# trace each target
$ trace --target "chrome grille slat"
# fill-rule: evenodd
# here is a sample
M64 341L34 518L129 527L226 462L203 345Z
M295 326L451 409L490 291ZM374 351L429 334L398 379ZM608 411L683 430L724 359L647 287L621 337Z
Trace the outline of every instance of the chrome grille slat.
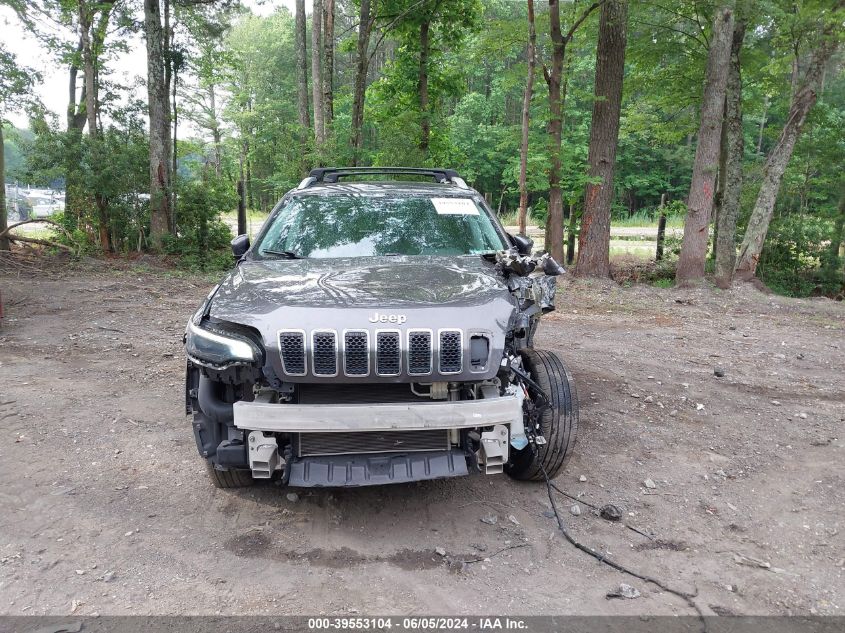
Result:
M389 331L376 331L376 373L381 376L393 376L401 374L401 351L400 332L391 330Z
M349 330L344 333L344 371L347 376L365 376L369 374L369 332L365 330Z
M433 367L432 338L433 338L431 330L408 330L408 336L407 353L408 373L411 375L427 375L431 374Z
M463 352L462 347L462 330L439 330L439 372L442 374L456 374L461 372Z
M337 336L335 332L331 330L314 330L312 333L312 347L311 352L312 358L313 374L321 376L337 376Z
M279 345L283 369L285 374L293 376L305 376L307 368L306 366L305 345L305 332L301 330L284 330L279 332Z

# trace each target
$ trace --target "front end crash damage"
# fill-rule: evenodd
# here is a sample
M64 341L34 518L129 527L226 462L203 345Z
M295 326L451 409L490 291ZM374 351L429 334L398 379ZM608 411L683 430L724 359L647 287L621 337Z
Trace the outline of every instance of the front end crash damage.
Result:
M507 470L513 456L545 443L539 419L548 401L523 366L522 351L532 347L540 316L554 309L555 277L564 271L550 256L522 256L513 249L485 256L479 264L507 300L507 312L477 328L484 306L458 306L437 315L431 306L363 309L360 314L393 314L401 311L404 318L351 329L333 326L313 328L313 332L337 332L327 355L336 354L332 380L315 372L326 361L298 306L288 306L286 322L274 313L259 322L250 314L237 323L229 304L214 310L216 288L187 325L185 339L187 357L186 410L192 417L198 451L216 471L248 471L254 479L280 478L282 482L297 486L360 486L452 477L477 472L493 474ZM285 373L279 331L302 331L302 372ZM358 376L351 372L348 331L365 330L367 375ZM395 333L400 355L395 372L380 374L382 332ZM460 342L460 367L447 367L444 343L453 330ZM418 340L428 341L431 356L428 375L412 375L419 362ZM352 307L341 313L347 321L358 316ZM455 323L447 329L437 318ZM424 327L427 314L435 327ZM315 309L316 321L324 314ZM420 331L429 335L413 339Z

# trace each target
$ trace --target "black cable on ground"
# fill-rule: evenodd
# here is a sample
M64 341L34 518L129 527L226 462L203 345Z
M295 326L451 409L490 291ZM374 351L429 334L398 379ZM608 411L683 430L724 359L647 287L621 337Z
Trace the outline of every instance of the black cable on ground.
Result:
M531 419L527 429L530 437L529 445L543 475L546 484L548 497L559 529L569 543L579 550L593 557L600 562L620 572L654 585L663 590L682 599L697 612L706 632L706 621L703 613L693 599L698 594L692 594L671 588L658 579L632 570L608 558L604 555L576 540L565 527L554 498L553 489L557 490L566 496L570 496L561 491L552 483L544 465L537 454L536 443L537 432L535 419ZM551 407L551 402L538 383L524 372L516 368L512 368L517 375L543 400L539 409L532 412L535 416L542 415L543 410Z
M697 594L692 594L671 588L656 578L636 572L608 558L604 555L576 540L565 527L554 499L553 486L543 464L538 460L547 488L548 497L560 531L573 546L595 558L600 562L616 570L656 586L665 591L681 598L696 611L700 618L705 622L703 613L693 599Z

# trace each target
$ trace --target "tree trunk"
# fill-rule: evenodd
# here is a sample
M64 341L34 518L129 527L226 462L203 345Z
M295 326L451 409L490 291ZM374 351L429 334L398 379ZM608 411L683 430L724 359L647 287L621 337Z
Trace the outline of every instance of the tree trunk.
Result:
M676 284L687 285L703 279L709 232L710 217L713 204L719 156L721 130L734 21L733 11L728 5L716 8L713 31L708 58L699 129L681 251L676 274Z
M3 123L0 119L0 235L4 232L8 225L7 211L5 189L5 154L3 130ZM0 238L0 251L10 251L10 241L6 235Z
M563 79L563 69L567 45L571 40L575 32L593 10L600 6L602 2L594 2L586 8L574 22L566 35L562 35L560 19L560 0L549 0L550 32L553 48L551 70L544 68L544 76L548 87L550 116L547 130L550 138L551 154L549 173L549 206L546 230L546 248L557 261L563 261L563 202L560 184L561 168L561 153L563 118L563 105L565 94Z
M561 31L559 0L549 0L550 14L550 30L553 48L551 70L545 74L549 95L549 104L550 116L548 124L548 132L551 143L551 159L549 173L549 201L546 234L547 249L558 262L563 261L563 213L562 194L560 185L562 129L562 94L561 89L563 65L565 54L566 44Z
M740 53L744 37L746 25L743 20L738 20L734 28L726 90L725 111L722 134L724 141L724 159L720 168L721 193L716 225L715 246L715 277L717 285L722 288L730 287L736 255L735 237L742 185L742 163L744 152L744 140L742 122L741 97L742 85L741 78Z
M352 112L352 127L351 142L353 153L353 165L359 165L361 160L361 151L363 147L363 124L364 104L369 61L368 48L372 24L371 17L370 0L361 0L356 55L356 69L354 82Z
M763 107L763 111L759 125L757 145L756 148L756 154L761 155L762 151L763 135L764 131L767 120L769 101L768 95L764 95Z
M76 92L79 68L74 58L69 67L68 104L66 113L67 131L67 151L65 157L65 227L72 230L79 226L83 211L80 193L82 188L80 170L82 160L81 153L81 141L82 131L86 123L85 109L81 107L86 101L86 93L84 82L78 101ZM81 55L83 46L81 38L76 49L77 55Z
M426 19L420 23L420 33L419 40L420 46L418 80L418 88L419 106L421 118L421 131L419 145L420 150L427 154L429 148L430 134L429 102L428 87L428 66L430 43L430 21Z
M314 0L312 15L312 49L311 53L312 71L312 93L315 141L318 148L323 145L325 138L325 126L322 81L322 61L323 51L321 26L322 22L322 0Z
M575 257L575 245L576 243L575 236L577 225L577 214L573 203L569 204L569 213L567 234L566 247L566 264L570 266L573 262Z
M308 97L307 40L307 32L305 6L304 0L296 0L295 34L297 89L297 94L299 125L305 130L310 127Z
M575 273L581 276L608 277L610 272L609 263L609 251L611 207L614 197L613 180L618 139L622 97L627 18L627 0L608 0L602 5L596 56L595 89L589 147L590 182L586 187L585 204L579 237L579 255Z
M324 111L324 124L327 130L330 127L333 120L333 86L334 64L334 31L335 9L335 0L324 0L323 14L324 20L323 38L324 56L324 62L322 82Z
M212 133L214 145L215 175L219 178L222 172L222 160L221 143L222 139L216 106L216 94L215 85L212 81L209 86L209 100L212 117ZM307 100L306 107L307 109Z
M841 268L841 262L839 258L839 251L842 247L842 242L845 241L845 188L843 186L842 195L839 199L839 207L833 227L833 236L830 241L830 247L828 261L830 262L829 267L835 267L838 263ZM845 279L842 279L842 284L845 289Z
M520 154L520 163L519 184L520 198L518 220L520 234L526 234L528 198L527 183L527 163L530 122L530 109L533 92L533 86L536 63L536 32L534 16L534 7L533 0L527 0L528 14L529 40L527 49L528 69L523 101L522 116L522 131Z
M833 266L838 260L840 250L845 237L845 183L843 183L843 188L838 207L838 211L834 226L834 230L829 249L829 260ZM0 227L0 232L3 230Z
M169 147L169 90L166 81L164 39L159 4L159 0L144 0L148 80L148 106L150 129L150 238L154 248L161 248L163 237L167 234L170 214L169 204L170 174Z
M836 23L832 21L823 31L820 42L813 54L800 86L793 95L787 119L778 141L772 149L764 166L762 182L739 252L735 269L735 279L742 281L749 281L755 276L757 266L771 219L784 172L788 164L797 141L801 133L807 115L816 101L823 69L838 45L832 33ZM840 7L845 3L841 0L836 6Z
M98 144L98 117L99 111L97 69L97 61L91 34L93 22L93 16L86 2L79 2L79 24L86 92L85 107L90 143L89 151L95 164L104 158L100 156L100 148ZM108 201L101 191L97 190L93 192L97 209L97 224L100 246L104 252L110 252L112 248L110 236L110 225Z
M165 160L168 166L168 184L166 191L168 212L167 217L169 233L176 235L174 205L175 198L173 184L175 176L175 164L173 160L173 154L175 150L175 142L172 138L172 120L175 115L175 111L171 110L170 93L171 82L175 81L174 68L174 61L172 53L172 38L173 32L171 24L171 0L162 0L163 10L163 47L164 63L165 109L164 134Z
M249 209L255 209L254 191L252 173L252 162L249 156L249 143L245 142L244 146L247 158L246 159L246 181L247 203Z
M82 48L83 68L86 95L85 104L85 110L90 138L95 139L97 135L97 91L94 54L92 48L90 33L92 18L88 11L86 2L82 1L79 4L79 20L80 40Z
M172 90L171 94L172 100L171 104L172 124L170 128L172 131L172 141L170 145L171 171L170 223L170 230L173 235L177 234L176 217L176 209L177 201L175 188L178 182L178 151L177 146L178 124L177 94L178 78L178 67L171 61L172 71Z

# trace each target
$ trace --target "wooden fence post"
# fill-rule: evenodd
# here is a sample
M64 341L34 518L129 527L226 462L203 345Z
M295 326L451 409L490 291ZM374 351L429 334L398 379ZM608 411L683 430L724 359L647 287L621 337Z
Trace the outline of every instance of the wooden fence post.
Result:
M575 255L575 241L576 217L574 203L569 203L569 210L566 247L566 265L572 265Z
M666 223L666 216L664 210L666 194L661 194L660 212L657 235L656 257L656 261L660 261L663 259L664 251L664 246Z
M242 180L237 181L238 204L237 223L237 232L239 236L247 233L247 223L246 208L244 184Z

